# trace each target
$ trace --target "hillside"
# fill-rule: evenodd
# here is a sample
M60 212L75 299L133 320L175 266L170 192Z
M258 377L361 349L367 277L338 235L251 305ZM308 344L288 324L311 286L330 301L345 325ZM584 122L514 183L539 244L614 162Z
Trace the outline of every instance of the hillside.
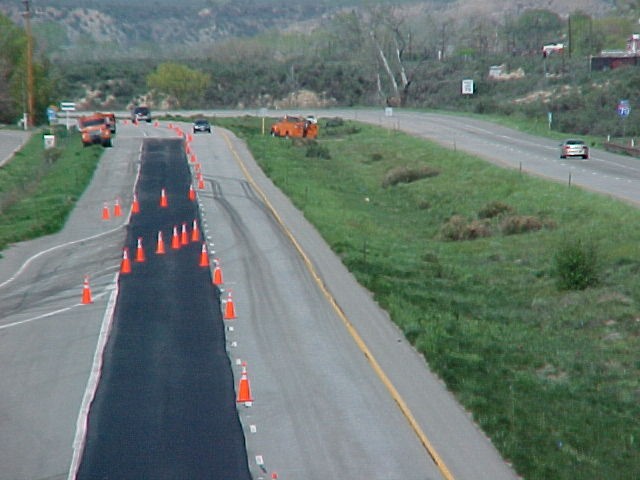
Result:
M254 36L269 30L285 31L290 29L311 30L323 20L346 8L370 7L377 3L358 0L301 0L295 3L277 2L270 0L191 0L187 2L156 0L150 2L79 0L30 0L33 17L33 29L39 41L39 46L51 59L61 55L85 57L92 50L106 46L110 55L139 56L147 54L172 56L179 48L203 49L228 38ZM500 16L519 13L532 8L543 8L565 15L578 10L597 17L613 9L613 0L524 0L520 2L489 0L481 3L470 0L433 0L415 3L398 0L394 4L403 6L412 17L427 16L438 19L471 17L478 14ZM0 0L0 11L21 26L23 3L15 0Z

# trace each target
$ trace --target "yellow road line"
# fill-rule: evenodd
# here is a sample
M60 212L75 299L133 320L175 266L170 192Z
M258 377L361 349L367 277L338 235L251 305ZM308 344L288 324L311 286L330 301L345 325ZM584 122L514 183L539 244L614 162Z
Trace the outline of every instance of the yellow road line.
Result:
M408 406L375 358L366 344L328 289L309 258L297 240L286 226L280 216L263 191L257 184L242 161L227 133L219 131L223 136L228 147L234 156L245 177L252 187L259 195L286 235L290 240L302 258L313 278L324 295L332 306L359 348L362 352L379 378L386 388L437 467L445 480L455 480L448 468L433 446L428 438L419 425Z

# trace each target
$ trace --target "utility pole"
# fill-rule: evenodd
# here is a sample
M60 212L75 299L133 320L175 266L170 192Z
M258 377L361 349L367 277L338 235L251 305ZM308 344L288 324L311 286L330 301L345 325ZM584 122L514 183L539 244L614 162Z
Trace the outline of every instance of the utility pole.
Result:
M29 0L23 0L25 8L23 15L25 23L25 29L27 37L27 59L26 64L27 72L27 110L28 108L27 118L25 124L25 128L34 126L35 112L34 87L33 68L33 42L30 18L31 20L31 14L29 4Z

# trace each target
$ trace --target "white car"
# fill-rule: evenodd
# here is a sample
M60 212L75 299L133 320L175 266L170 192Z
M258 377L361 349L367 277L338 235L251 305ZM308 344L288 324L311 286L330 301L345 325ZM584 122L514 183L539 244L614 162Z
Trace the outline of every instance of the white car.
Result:
M578 156L588 160L589 156L589 149L585 142L581 140L575 139L568 139L563 142L560 146L560 158L564 159L568 157L576 157Z

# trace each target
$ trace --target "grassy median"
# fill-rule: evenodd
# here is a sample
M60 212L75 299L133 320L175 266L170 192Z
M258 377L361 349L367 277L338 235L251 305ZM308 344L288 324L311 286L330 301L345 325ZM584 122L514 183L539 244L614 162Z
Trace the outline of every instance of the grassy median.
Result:
M216 119L245 138L262 168L316 226L337 254L395 321L504 455L526 479L627 479L640 477L640 356L640 247L640 211L632 206L567 185L553 183L494 166L473 157L398 132L339 120L321 121L319 142L261 136L259 119Z
M56 147L45 151L42 132L34 133L22 149L15 154L14 158L0 169L0 250L12 243L34 238L59 231L76 202L91 180L103 149L99 147L84 148L78 135L59 128L56 132Z

